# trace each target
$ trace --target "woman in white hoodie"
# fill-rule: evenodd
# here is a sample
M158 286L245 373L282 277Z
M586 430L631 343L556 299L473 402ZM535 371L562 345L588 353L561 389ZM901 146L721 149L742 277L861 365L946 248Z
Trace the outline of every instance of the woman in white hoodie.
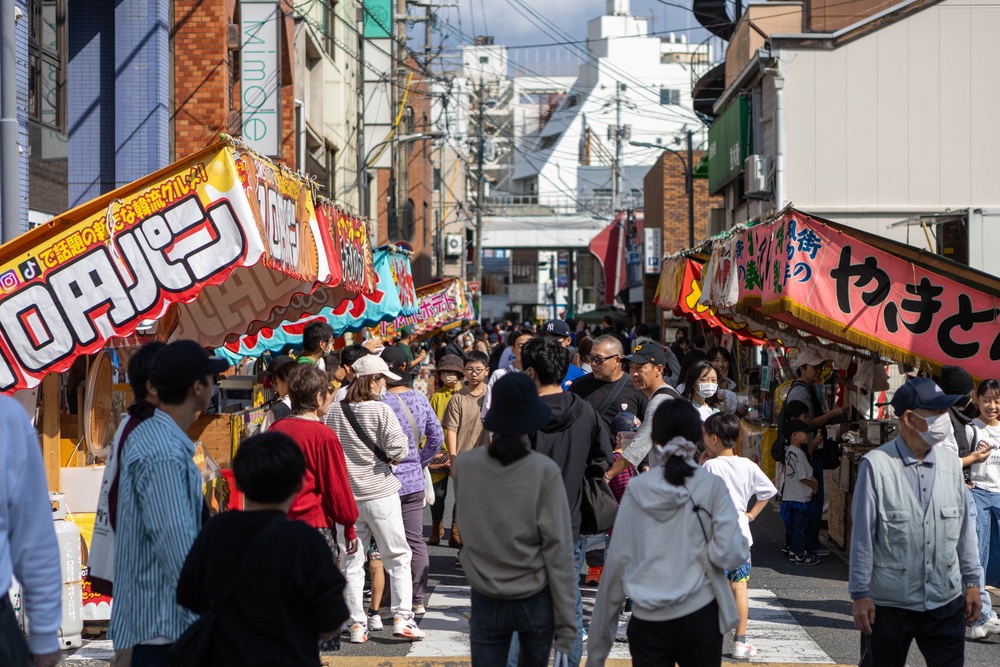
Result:
M687 400L665 401L653 415L652 438L663 458L662 470L654 469L631 480L619 509L593 613L589 635L587 667L603 666L615 639L619 611L627 595L634 605L627 633L634 667L656 667L677 664L681 667L721 666L723 635L736 627L739 616L724 570L732 570L746 561L750 549L739 527L737 513L722 479L704 470L694 462L702 435L699 411Z

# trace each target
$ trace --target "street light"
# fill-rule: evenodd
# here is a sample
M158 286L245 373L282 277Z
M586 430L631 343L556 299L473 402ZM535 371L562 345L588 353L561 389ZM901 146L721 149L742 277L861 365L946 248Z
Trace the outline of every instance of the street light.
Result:
M655 149L669 152L681 160L683 166L685 178L685 192L688 198L688 226L689 248L693 248L695 244L694 217L693 157L692 138L692 131L688 130L686 134L687 144L687 159L678 152L661 145L646 142L630 141L630 145L638 147Z

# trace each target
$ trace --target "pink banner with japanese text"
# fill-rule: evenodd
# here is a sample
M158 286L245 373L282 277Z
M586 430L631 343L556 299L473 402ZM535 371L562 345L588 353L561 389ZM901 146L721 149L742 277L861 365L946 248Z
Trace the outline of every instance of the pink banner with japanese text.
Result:
M1000 303L995 295L980 290L972 279L965 283L907 259L792 209L775 221L755 225L734 236L731 242L716 247L731 255L729 263L717 262L712 271L710 302L722 308L753 309L794 327L881 353L887 357L937 370L944 364L964 367L976 377L983 377L1000 359Z
M416 292L418 312L414 315L401 316L390 322L383 322L378 326L371 329L372 337L382 340L394 338L400 329L406 326L411 327L413 336L418 339L457 325L464 319L472 319L473 313L464 282L459 278L453 278L418 288Z

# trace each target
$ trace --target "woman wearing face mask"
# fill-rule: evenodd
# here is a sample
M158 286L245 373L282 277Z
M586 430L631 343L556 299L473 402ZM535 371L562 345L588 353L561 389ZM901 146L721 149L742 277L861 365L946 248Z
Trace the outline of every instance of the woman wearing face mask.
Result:
M732 354L724 347L719 346L708 349L707 360L711 362L717 372L719 380L719 392L725 401L723 411L737 413L740 408L740 402L736 392L738 386L735 377L735 369Z
M977 399L980 415L973 423L979 439L977 452L989 452L983 461L971 466L972 493L976 505L977 515L976 519L980 561L984 568L989 562L991 553L1000 548L1000 544L991 539L993 525L1000 525L1000 380L986 379L977 387ZM987 585L997 585L996 581L986 580Z
M689 368L687 375L684 379L684 389L682 395L693 403L697 409L703 421L723 408L725 402L723 396L719 393L718 375L713 365L708 361L700 361Z
M439 452L429 465L436 502L431 506L432 528L428 544L434 546L439 545L444 532L442 524L450 474L450 458L447 445L443 444ZM464 367L462 358L455 355L446 355L435 365L440 385L430 398L430 404L440 422L453 395L463 388Z
M400 484L392 470L406 457L409 451L408 440L391 408L383 400L387 392L386 378L398 381L400 377L390 371L385 361L377 355L366 355L351 365L356 378L351 385L343 402L330 404L324 421L339 437L346 462L350 484L360 515L354 527L360 544L367 545L371 536L375 537L383 565L391 583L393 622L393 635L418 641L425 636L415 622L412 606L411 550L406 539L399 494ZM369 621L363 606L363 594L365 555L362 548L344 558L340 567L347 581L345 597L351 616L351 643L367 642ZM377 614L371 621L373 630L382 626Z

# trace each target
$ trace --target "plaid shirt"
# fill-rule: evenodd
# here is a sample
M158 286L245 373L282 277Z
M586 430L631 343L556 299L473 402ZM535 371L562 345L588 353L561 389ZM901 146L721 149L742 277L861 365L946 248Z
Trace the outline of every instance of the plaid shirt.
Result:
M639 473L634 465L630 465L608 482L616 501L620 504L629 481ZM623 455L617 451L614 455L614 460L616 461Z

